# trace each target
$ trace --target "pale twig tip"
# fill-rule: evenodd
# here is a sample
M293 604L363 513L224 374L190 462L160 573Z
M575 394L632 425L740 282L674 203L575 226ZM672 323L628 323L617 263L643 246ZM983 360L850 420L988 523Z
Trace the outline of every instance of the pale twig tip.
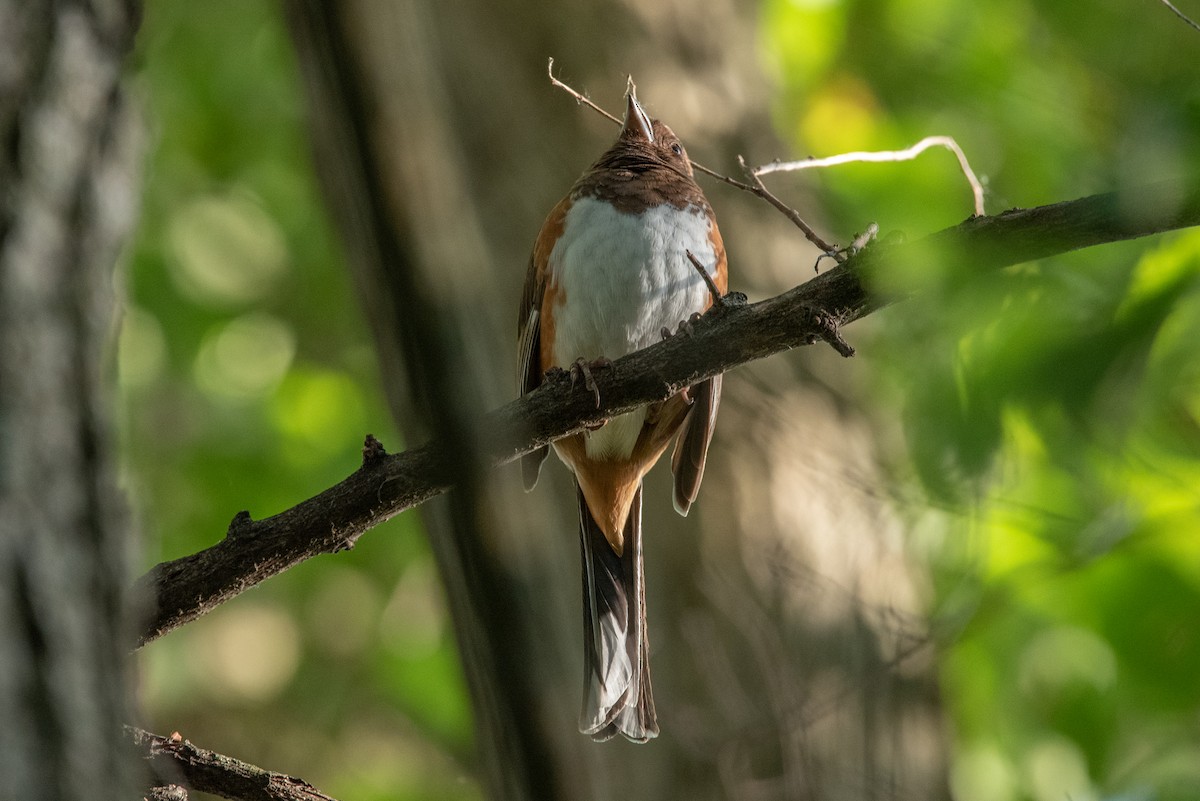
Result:
M622 125L622 120L607 112L585 96L554 76L552 70L555 60L551 57L548 62L548 76L551 83L554 87L561 89L566 92L574 98L578 104L586 105L618 125Z

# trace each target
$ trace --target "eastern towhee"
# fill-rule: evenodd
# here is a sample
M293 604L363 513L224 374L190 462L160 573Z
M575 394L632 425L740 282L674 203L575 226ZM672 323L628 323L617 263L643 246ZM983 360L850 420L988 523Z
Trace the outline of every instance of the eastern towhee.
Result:
M522 393L538 387L548 369L575 366L584 370L660 341L663 332L711 306L711 294L686 254L689 250L709 272L721 293L728 291L726 254L712 210L697 182L682 143L664 123L648 118L629 85L624 123L617 141L575 183L568 195L552 209L536 239L525 283L519 318L519 377ZM582 551L585 650L585 689L579 729L599 741L619 733L636 742L645 742L659 733L652 695L648 659L641 529L642 479L679 432L672 459L675 508L684 516L697 495L722 391L719 375L669 399L608 420L601 427L556 441L553 448L576 477ZM525 489L533 489L548 447L522 457Z

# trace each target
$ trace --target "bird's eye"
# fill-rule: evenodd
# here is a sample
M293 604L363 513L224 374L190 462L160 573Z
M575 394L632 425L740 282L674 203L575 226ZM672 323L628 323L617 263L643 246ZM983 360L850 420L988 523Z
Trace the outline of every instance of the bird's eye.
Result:
M676 155L682 155L683 150L681 145L678 143L674 143L671 147L672 152Z

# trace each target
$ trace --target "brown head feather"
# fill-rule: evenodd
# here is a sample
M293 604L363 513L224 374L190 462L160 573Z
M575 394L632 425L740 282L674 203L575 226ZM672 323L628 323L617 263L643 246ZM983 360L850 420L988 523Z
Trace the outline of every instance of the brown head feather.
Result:
M667 204L683 209L693 206L711 214L710 208L702 190L695 181L692 168L682 143L669 127L655 118L652 122L655 141L649 142L624 130L616 142L581 177L572 188L571 197L591 197L609 202L622 213L637 213L658 205Z

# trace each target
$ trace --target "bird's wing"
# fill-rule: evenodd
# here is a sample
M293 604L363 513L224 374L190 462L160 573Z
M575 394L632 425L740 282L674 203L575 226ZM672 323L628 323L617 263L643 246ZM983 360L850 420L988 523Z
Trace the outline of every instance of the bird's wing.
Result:
M718 375L691 387L688 394L693 401L672 454L672 470L674 477L674 506L680 514L686 515L697 496L704 471L708 449L713 433L721 396L722 376ZM727 259L721 236L714 220L710 228L710 238L716 259L713 280L721 293L726 293L728 284Z
M518 318L518 372L519 392L523 395L537 388L542 382L545 371L551 366L544 362L542 355L542 333L545 326L552 326L552 321L544 318L553 311L543 307L549 275L551 254L555 244L562 233L571 201L569 197L559 202L549 214L537 237L528 266ZM548 453L548 447L544 446L522 457L521 462L524 485L527 491L536 485L541 466Z

